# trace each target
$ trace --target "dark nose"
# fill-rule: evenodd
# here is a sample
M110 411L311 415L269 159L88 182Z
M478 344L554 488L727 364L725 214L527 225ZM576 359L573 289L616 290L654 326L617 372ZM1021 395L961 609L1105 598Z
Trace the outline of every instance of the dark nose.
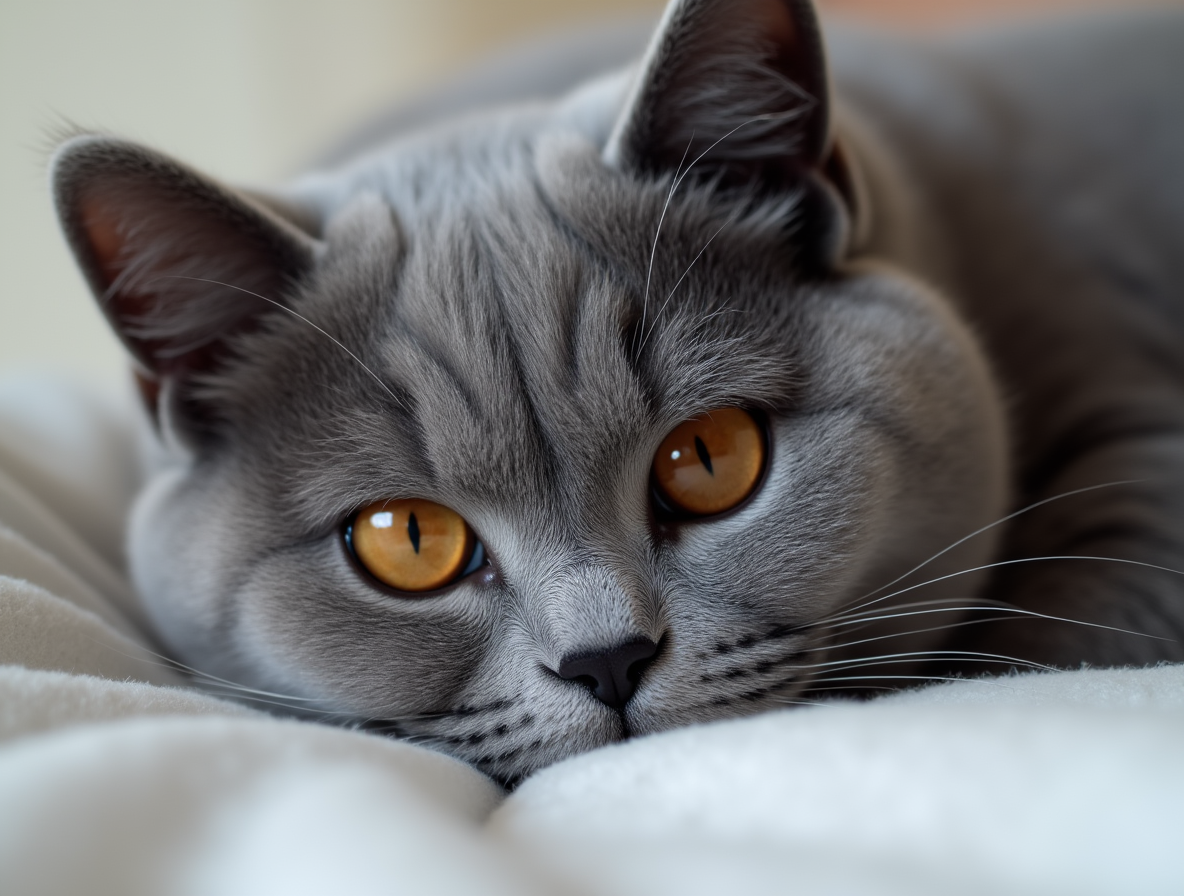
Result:
M579 682L589 688L597 699L616 710L622 710L633 694L644 670L652 661L658 650L658 644L648 639L637 639L611 649L565 657L559 664L557 674L562 678Z

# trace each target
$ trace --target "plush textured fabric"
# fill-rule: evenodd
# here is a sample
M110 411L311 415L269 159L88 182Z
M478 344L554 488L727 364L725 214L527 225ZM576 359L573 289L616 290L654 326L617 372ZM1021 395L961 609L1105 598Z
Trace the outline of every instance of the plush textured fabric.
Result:
M1177 894L1184 891L1184 667L1077 671L938 685L861 704L840 703L679 730L582 755L537 773L510 796L464 765L421 748L350 731L268 717L192 690L156 660L120 567L118 534L136 481L130 408L73 387L27 379L0 385L0 890L5 894L359 894L806 894Z

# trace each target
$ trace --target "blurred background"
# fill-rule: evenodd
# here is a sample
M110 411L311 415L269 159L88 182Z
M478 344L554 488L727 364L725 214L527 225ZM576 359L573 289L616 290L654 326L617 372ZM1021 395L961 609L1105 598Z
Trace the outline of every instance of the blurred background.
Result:
M83 376L103 386L123 380L126 364L76 272L58 233L48 194L45 167L54 134L71 125L105 130L161 148L224 180L263 184L280 181L332 144L333 138L393 102L423 90L508 45L612 16L658 16L662 0L202 0L0 0L0 374L33 368ZM824 15L857 18L907 29L956 27L980 19L1043 14L1070 8L1131 5L1132 0L818 0Z

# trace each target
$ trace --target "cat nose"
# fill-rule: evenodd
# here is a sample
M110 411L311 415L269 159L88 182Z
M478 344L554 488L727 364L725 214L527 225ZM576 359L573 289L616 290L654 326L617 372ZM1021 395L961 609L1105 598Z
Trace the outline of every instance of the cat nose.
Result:
M561 678L578 682L589 688L597 699L616 710L622 710L632 696L645 669L654 660L659 644L645 638L630 641L606 650L569 656L561 660L557 672Z

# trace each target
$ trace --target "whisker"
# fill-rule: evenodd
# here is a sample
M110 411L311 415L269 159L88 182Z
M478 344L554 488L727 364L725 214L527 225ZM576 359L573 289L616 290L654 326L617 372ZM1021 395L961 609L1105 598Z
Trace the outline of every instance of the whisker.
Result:
M299 714L315 716L323 721L333 722L352 719L352 713L326 709L316 706L317 699L276 693L250 687L218 678L203 672L184 667L184 669L201 691L217 697L263 706L282 708Z
M199 671L187 669L191 677L197 680L206 688L216 688L241 695L248 695L254 698L271 698L278 701L283 701L286 705L303 710L314 710L315 707L298 706L294 704L311 704L316 702L315 698L302 697L272 692L243 685L215 677ZM329 715L329 711L315 710Z
M1013 604L990 598L945 597L928 600L913 601L908 603L895 604L891 607L878 609L873 611L861 611L840 615L824 617L816 622L807 624L811 627L822 627L837 623L859 624L864 621L891 617L883 614L885 610L902 611L920 608L935 608L935 612L944 607L950 610L987 609L996 606L1014 606ZM981 606L971 607L961 606L966 600L976 600Z
M639 355L644 349L655 329L658 322L681 284L694 266L714 240L725 228L736 220L741 213L738 207L724 222L707 241L690 263L676 282L654 318L649 330L644 337L638 351Z
M646 315L648 308L648 297L650 293L654 265L656 257L656 250L665 218L670 204L681 181L680 173L694 139L696 132L692 131L683 155L675 172L660 215L652 245L647 274L645 290L643 298L643 308L639 330L639 333L644 333L645 329ZM636 354L640 354L640 347ZM641 348L645 347L642 341Z
M988 621L984 619L973 619L899 632L894 632L862 639L821 645L809 652L815 652L821 650L839 650L867 644L941 631L948 631L978 624Z
M820 701L798 700L774 697L770 697L769 701L780 705L791 706L830 707L834 705ZM887 690L893 690L890 688L884 688Z
M182 279L222 286L253 296L274 306L281 309L309 326L327 338L348 355L385 391L400 408L406 410L406 406L382 380L351 350L325 330L294 310L279 302L247 289L217 280L177 275L162 275L162 278L175 279Z
M815 648L811 652L822 650L838 650L866 644L938 632L946 632L981 624L992 620L984 618L971 618L943 624L874 636L857 640L853 640L831 644L822 644ZM851 633L856 633L870 626L871 622L856 627Z
M903 659L934 658L957 658L965 662L993 663L1003 661L1027 668L1050 672L1058 670L1054 667L1010 656L974 651L948 650L928 650L924 651L909 651L864 658L845 660L837 660L813 664L806 664L795 668L815 670L828 668L834 672L880 665L889 665Z
M212 686L203 686L202 691L216 697L230 699L253 705L282 708L297 713L314 716L323 721L329 721L349 719L350 714L320 709L309 706L296 706L284 700L277 700L229 690L224 691Z
M322 709L312 705L301 706L296 704L305 702L312 703L315 699L252 688L211 674L139 645L142 654L134 654L123 651L106 642L91 638L94 642L119 655L141 662L145 662L163 669L185 673L203 692L218 697L232 697L239 700L279 707L327 719L347 718L348 714Z
M89 640L121 656L168 670L181 672L194 681L203 693L222 698L230 698L251 703L282 708L336 722L346 722L355 727L365 726L378 721L380 717L359 717L355 713L323 709L310 704L318 703L318 698L300 696L255 688L214 675L138 644L141 653L136 654L121 650L107 642L88 636ZM399 725L440 720L470 714L464 708L457 710L447 710L403 716L382 716L381 720L386 728L394 729Z
M903 588L854 609L858 611L864 607L890 599L917 589L969 574L998 568L1036 562L1078 560L1114 563L1149 569L1184 576L1184 571L1145 562L1121 558L1086 555L1050 555L1050 556L1010 559L961 570ZM1036 617L1106 629L1121 633L1134 635L1172 642L1174 639L1121 629L1099 624L1041 614L1030 611L1022 611ZM1003 605L999 609L1005 611Z
M253 688L228 679L222 678L188 665L169 657L150 652L154 656L162 660L164 664L185 672L191 676L202 680L207 685L216 686L242 693L249 693L255 695L293 702L315 702L315 698L310 698Z
M378 730L378 733L384 735L395 734L402 742L415 745L439 746L440 738L435 736L423 734L406 734L397 731L392 724L390 730Z
M852 682L867 681L912 680L926 682L964 682L969 679L959 677L947 676L900 675L870 675L866 676L849 676L818 679L819 683L824 684L831 682L851 681ZM1002 684L996 679L974 679L980 683L1010 690L1016 689ZM813 683L810 690L814 690Z
M1168 641L1172 639L1064 617L1058 617L1027 610L1000 602L995 602L985 606L972 606L911 611L897 614L887 614L867 620L861 620L861 624L883 620L948 612L952 609L973 611L978 610L992 610L1008 614L1014 617L1035 618L1109 630L1118 633ZM839 650L879 641L971 626L995 620L986 618L965 619L954 623L880 635L874 637L828 645L817 649ZM1029 661L1006 657L997 658L1026 664Z
M699 320L700 324L705 323L713 318L727 314L743 314L750 313L748 309L742 309L731 307L721 307L703 315Z
M677 189L698 163L722 142L729 138L742 128L757 122L791 118L801 114L801 110L790 110L782 113L769 113L751 118L737 125L712 143L696 157L683 172L682 167L693 143L696 133L692 131L683 155L677 168L661 212L651 249L643 301L643 309L639 332L644 335L647 310L657 246L664 221L670 204ZM644 347L644 340L640 345Z
M976 530L954 542L895 579L866 594L857 600L863 601L896 584L968 541L992 529L1033 510L1050 503L1089 492L1123 485L1138 484L1147 480L1119 480L1085 487L1069 491L1037 501ZM888 598L878 598L874 603ZM860 609L859 605L851 609Z
M829 683L824 679L818 679L809 683L808 692L821 691L864 690L876 690L888 692L899 692L900 688L889 685L854 685L834 684L833 686L819 687L815 685L826 685ZM836 704L830 703L824 703L820 705L834 706Z
M1007 602L984 599L976 604L970 605L944 600L933 602L940 605L925 609L925 602L902 605L899 612L883 612L872 615L861 614L850 617L839 617L813 624L814 628L823 629L851 626L859 628L885 620L951 612L968 612L988 610L1000 610L1024 614L1034 614L1034 611L1028 611ZM1076 620L1066 619L1062 621L1075 622Z
M788 120L801 115L803 111L795 109L777 113L767 113L753 117L742 122L724 134L712 143L696 157L681 176L676 176L676 185L682 181L701 160L720 144L744 127L758 122L767 121ZM694 133L691 138L693 142Z

